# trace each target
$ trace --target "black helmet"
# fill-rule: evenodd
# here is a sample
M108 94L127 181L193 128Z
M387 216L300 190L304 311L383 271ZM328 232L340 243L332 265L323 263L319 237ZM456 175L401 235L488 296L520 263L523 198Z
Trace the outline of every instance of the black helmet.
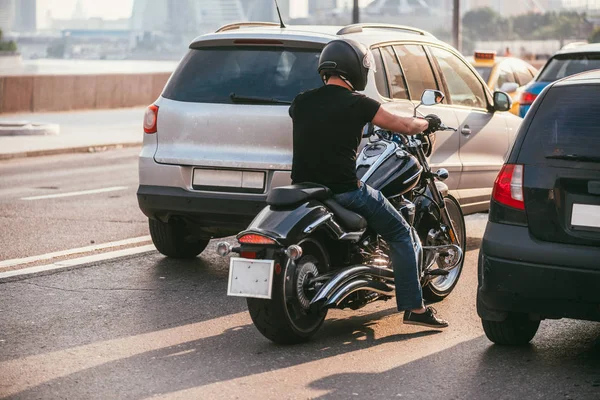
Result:
M325 82L331 76L339 76L352 86L354 90L361 91L366 88L368 72L374 65L371 52L363 45L355 40L347 39L337 39L328 43L322 51L319 60L318 72Z

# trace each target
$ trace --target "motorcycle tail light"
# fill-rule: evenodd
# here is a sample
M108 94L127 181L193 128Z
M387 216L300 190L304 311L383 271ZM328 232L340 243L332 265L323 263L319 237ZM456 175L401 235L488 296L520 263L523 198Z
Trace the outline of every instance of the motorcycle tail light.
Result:
M242 258L251 259L255 259L257 258L257 254L256 252L248 251L243 251L239 253Z
M525 210L523 191L523 166L516 164L505 164L502 168L495 181L492 197L495 201L503 205L520 210Z
M528 92L523 92L521 96L520 103L522 105L531 105L538 96L538 95Z
M264 245L271 245L276 244L275 240L272 239L265 236L260 235L256 234L246 234L240 237L239 236L238 241L243 244Z

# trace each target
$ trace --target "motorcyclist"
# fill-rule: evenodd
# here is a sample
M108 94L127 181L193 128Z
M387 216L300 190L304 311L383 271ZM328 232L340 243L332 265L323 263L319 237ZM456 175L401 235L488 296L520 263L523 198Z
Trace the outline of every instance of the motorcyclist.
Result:
M335 200L346 208L363 216L371 227L389 244L394 273L398 311L404 311L404 323L441 329L448 326L447 322L437 317L434 308L424 306L416 259L408 225L402 216L380 192L357 180L356 175L356 156L364 125L370 122L384 129L409 135L413 135L426 131L435 131L442 123L436 115L430 115L424 118L412 118L399 116L388 111L377 101L357 92L365 90L369 70L375 66L371 52L363 45L351 39L336 39L327 44L320 55L318 71L324 82L324 86L298 94L290 107L289 113L293 121L293 154L292 177L293 183L312 182L327 186L333 191Z

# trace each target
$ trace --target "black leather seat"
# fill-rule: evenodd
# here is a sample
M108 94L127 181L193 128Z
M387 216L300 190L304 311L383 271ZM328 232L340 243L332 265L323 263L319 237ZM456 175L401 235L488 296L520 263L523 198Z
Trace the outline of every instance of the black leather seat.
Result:
M349 210L345 208L338 203L332 198L331 198L324 201L323 203L334 213L336 221L338 221L342 227L349 231L359 231L365 229L367 226L367 222L365 218L360 215Z
M273 206L285 207L286 206L293 206L307 201L312 199L320 201L324 201L333 196L333 192L328 188L322 185L308 182L309 183L303 183L273 188L269 193L267 197L267 204Z
M296 184L287 186L277 187L271 190L267 197L267 204L276 207L288 207L298 205L311 199L320 201L324 204L334 213L336 221L345 229L349 231L357 231L367 228L367 222L362 216L347 209L336 202L333 198L333 192L325 186L319 184L307 182L307 183Z

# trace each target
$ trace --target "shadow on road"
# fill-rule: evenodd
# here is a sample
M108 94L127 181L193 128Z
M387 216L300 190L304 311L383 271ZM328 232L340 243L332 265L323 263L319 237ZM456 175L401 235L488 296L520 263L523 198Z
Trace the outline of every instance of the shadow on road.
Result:
M109 393L118 393L120 398L140 399L161 393L169 393L290 367L391 342L398 342L431 335L437 335L437 331L424 331L415 333L392 335L377 339L374 331L371 327L376 321L394 311L386 310L381 312L352 316L348 318L328 320L316 339L309 343L293 346L281 346L273 344L257 334L253 325L242 325L227 330L221 334L168 347L86 369L45 383L17 394L21 398L37 398L49 393L59 393L63 396L92 399L110 397Z
M577 322L567 329L553 331L552 325L556 321L545 321L545 336L525 347L506 347L493 345L483 336L435 354L381 373L353 373L332 375L312 383L311 387L329 392L322 399L345 399L353 397L427 399L435 398L454 399L585 399L596 400L600 398L600 324Z
M226 293L228 263L223 259L216 259L202 256L192 260L174 260L152 253L103 263L56 274L0 284L0 294L2 310L2 339L6 339L5 346L0 346L0 359L7 360L57 351L93 343L137 335L208 320L240 312L246 310L245 300L238 298L227 298Z

